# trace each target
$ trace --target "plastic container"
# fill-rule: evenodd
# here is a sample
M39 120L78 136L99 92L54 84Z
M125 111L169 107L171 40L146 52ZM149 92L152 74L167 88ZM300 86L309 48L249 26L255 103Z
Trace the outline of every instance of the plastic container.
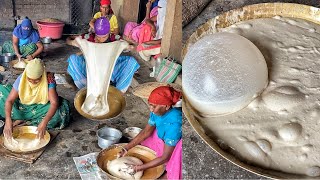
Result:
M41 38L45 37L49 37L53 39L60 39L62 35L64 25L66 24L62 23L55 23L45 22L37 21L38 28L39 32Z

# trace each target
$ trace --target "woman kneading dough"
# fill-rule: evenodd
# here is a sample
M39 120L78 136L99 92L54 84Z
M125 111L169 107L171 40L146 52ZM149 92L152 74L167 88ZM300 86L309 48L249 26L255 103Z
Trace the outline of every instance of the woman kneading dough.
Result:
M129 143L123 148L128 151L133 147L139 144L146 146L156 151L157 158L151 161L141 165L136 165L132 167L136 172L161 165L166 163L166 172L167 170L166 178L171 179L181 179L182 177L181 173L182 163L182 132L181 128L182 124L182 115L181 108L174 108L173 106L179 101L181 97L181 93L168 86L161 86L152 91L148 99L150 111L151 111L150 116L148 123L144 129ZM119 155L120 157L124 156L126 151L122 150Z
M70 105L68 101L58 96L56 90L56 83L54 79L54 74L46 72L43 64L40 59L36 59L29 61L24 71L16 80L13 85L0 85L0 105L6 109L0 109L0 115L5 117L5 122L4 133L6 137L11 138L12 136L12 127L25 121L32 126L37 126L38 137L43 138L47 128L51 129L53 128L62 129L69 123L70 117Z

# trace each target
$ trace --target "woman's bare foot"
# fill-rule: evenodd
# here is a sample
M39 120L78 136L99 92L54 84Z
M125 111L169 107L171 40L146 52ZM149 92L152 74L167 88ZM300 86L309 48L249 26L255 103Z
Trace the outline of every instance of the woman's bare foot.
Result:
M21 120L15 120L13 123L13 127L20 125L26 124L25 123L25 121Z

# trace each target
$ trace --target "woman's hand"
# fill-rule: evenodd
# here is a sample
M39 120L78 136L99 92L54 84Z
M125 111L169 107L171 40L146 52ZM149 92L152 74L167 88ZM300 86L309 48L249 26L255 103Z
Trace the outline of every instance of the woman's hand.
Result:
M121 145L120 149L121 148L120 152L118 152L117 157L120 157L118 158L125 156L126 155L128 150L127 149L126 147L122 147Z
M26 58L29 60L33 60L34 59L32 55L28 55Z
M48 125L42 122L38 125L37 130L37 138L39 139L43 139L44 136L46 132L46 127Z
M3 132L5 137L9 139L10 138L11 140L12 134L12 128L13 128L12 124L12 120L7 119L5 123L5 124Z
M151 33L153 37L156 37L156 32L157 32L155 27L153 26L151 30Z
M16 53L17 58L20 59L22 58L22 55L20 53Z

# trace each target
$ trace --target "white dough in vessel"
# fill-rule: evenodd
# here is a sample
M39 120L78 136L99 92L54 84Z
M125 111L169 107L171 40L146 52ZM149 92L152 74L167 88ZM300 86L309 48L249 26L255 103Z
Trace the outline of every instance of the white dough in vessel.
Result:
M91 115L95 117L105 115L109 112L109 108L107 98L107 94L110 82L111 77L114 67L115 63L117 59L121 53L128 45L128 43L124 41L117 41L109 43L93 43L79 37L76 40L80 47L85 57L86 62L87 82L87 93L86 98L81 108L84 112Z
M205 36L190 47L183 61L183 66L182 84L184 93L192 106L203 116L218 116L233 113L247 106L254 98L260 94L267 85L268 81L268 72L267 65L263 56L259 49L249 40L239 35L235 34L223 32Z
M135 174L131 175L131 174L133 171L134 170L127 165L127 164L134 165L142 165L143 163L141 160L135 157L127 156L123 156L125 157L118 158L107 162L107 169L110 174L116 177L123 179L139 179L142 177L143 173L143 171L136 172Z
M19 68L24 69L25 68L27 64L22 60L21 61L17 61L19 62L13 65L14 68Z

